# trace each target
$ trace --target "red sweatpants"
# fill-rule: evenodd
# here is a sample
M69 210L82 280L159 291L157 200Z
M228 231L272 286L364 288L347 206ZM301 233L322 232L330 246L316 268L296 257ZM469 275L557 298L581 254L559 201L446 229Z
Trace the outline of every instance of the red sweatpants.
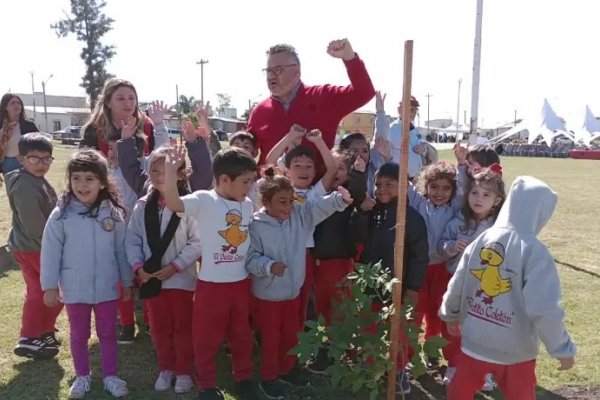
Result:
M314 275L315 263L311 253L310 249L306 249L306 267L305 280L300 290L300 297L301 307L299 311L299 319L300 325L303 329L307 319L307 315L309 300L312 290L314 283Z
M315 303L317 314L323 315L327 324L330 325L334 312L334 302L340 302L343 296L349 296L349 290L339 286L343 281L346 276L354 270L354 261L351 257L347 259L316 260L315 275L316 298Z
M282 301L268 301L255 298L256 321L255 322L261 335L261 380L273 380L290 372L296 363L297 357L288 354L290 350L298 344L297 334L302 327L293 323L294 319L289 318L290 315L297 315L300 311L300 298L299 296L292 300Z
M485 362L473 358L461 352L458 357L457 369L448 389L448 400L462 400L473 399L473 397L481 388L484 383L484 378L487 373L493 374L498 387L506 399L531 400L535 400L535 389L536 385L535 368L536 361L532 360L510 365L503 365Z
M39 338L44 332L54 332L56 320L63 307L63 303L59 303L56 307L50 308L45 305L43 301L43 293L40 282L40 252L14 252L13 254L20 267L25 283L25 291L20 336Z
M192 329L193 292L175 289L162 289L158 296L147 300L151 318L150 328L152 337L156 350L160 371L174 371L178 375L191 375L193 362Z
M252 358L253 342L249 321L250 293L251 282L248 278L242 281L227 283L215 283L198 280L194 297L192 334L194 357L196 369L196 383L200 389L215 388L217 373L215 359L224 340L227 339L231 350L234 378L238 382L251 378L253 371L253 362Z
M447 288L451 275L446 269L446 264L445 263L432 264L427 267L425 279L419 293L419 298L416 306L415 321L417 327L421 326L424 319L426 324L425 331L425 339L433 336L440 335L442 330L442 322L438 316L438 312L441 306L443 296Z

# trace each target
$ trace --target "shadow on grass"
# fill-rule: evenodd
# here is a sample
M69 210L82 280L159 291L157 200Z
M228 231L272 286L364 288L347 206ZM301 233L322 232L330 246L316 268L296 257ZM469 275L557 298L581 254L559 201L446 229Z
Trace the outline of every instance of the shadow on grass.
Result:
M60 392L60 383L66 373L59 363L57 359L49 360L28 360L15 364L13 368L18 371L12 380L8 382L5 386L0 388L0 399L34 399L57 400L61 399Z
M600 278L600 274L588 270L565 262L560 261L555 259L554 261L558 264L565 266L574 270L580 272L587 274L596 278Z

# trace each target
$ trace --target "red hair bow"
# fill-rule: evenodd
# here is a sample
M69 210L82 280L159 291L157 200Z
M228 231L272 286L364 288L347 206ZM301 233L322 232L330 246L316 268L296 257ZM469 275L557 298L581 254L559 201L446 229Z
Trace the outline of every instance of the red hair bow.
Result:
M497 163L493 163L489 168L491 171L496 173L502 177L503 173L503 170L501 165Z

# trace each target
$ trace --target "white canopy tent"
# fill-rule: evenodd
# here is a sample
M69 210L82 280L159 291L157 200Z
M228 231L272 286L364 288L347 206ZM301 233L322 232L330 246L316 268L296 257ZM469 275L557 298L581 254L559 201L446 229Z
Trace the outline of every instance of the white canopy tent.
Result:
M590 146L592 140L600 137L600 122L594 116L589 107L586 104L583 126L575 131L575 135L574 139L576 143L583 142L586 146Z
M565 126L565 122L556 115L546 98L544 101L541 111L538 115L523 119L519 124L507 131L489 140L492 143L497 143L510 138L524 131L528 131L528 143L533 143L541 135L543 139L550 147L554 138L562 135L574 141L574 135L568 131Z

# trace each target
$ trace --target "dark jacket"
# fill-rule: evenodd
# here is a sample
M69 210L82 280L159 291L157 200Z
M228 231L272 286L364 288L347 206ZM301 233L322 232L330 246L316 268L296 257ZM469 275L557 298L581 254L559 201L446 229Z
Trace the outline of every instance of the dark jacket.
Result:
M316 227L314 234L315 246L312 250L312 254L315 259L321 259L325 260L330 259L354 258L357 252L356 239L350 228L351 219L352 213L356 206L360 205L365 197L367 189L367 183L366 174L352 170L350 174L350 178L348 182L345 186L349 191L355 202L343 211L334 213Z
M394 265L394 252L396 228L397 201L386 204L377 203L373 210L369 212L354 212L352 229L360 240L365 246L359 261L367 264L381 261L383 266L393 275ZM406 228L405 232L403 280L402 291L409 290L418 291L421 287L425 277L426 268L429 263L427 229L424 221L419 212L407 205L406 216Z
M98 137L97 128L91 124L86 126L81 140L79 144L79 148L92 148L98 150L106 156L108 155L108 143L102 138ZM146 118L143 123L143 130L145 137L145 145L143 154L147 156L153 151L155 146L154 129L152 121L148 118Z
M39 130L33 121L27 120L28 119L24 119L19 121L21 135L28 133L34 132L38 132ZM0 129L2 129L3 123L3 121L0 121Z

